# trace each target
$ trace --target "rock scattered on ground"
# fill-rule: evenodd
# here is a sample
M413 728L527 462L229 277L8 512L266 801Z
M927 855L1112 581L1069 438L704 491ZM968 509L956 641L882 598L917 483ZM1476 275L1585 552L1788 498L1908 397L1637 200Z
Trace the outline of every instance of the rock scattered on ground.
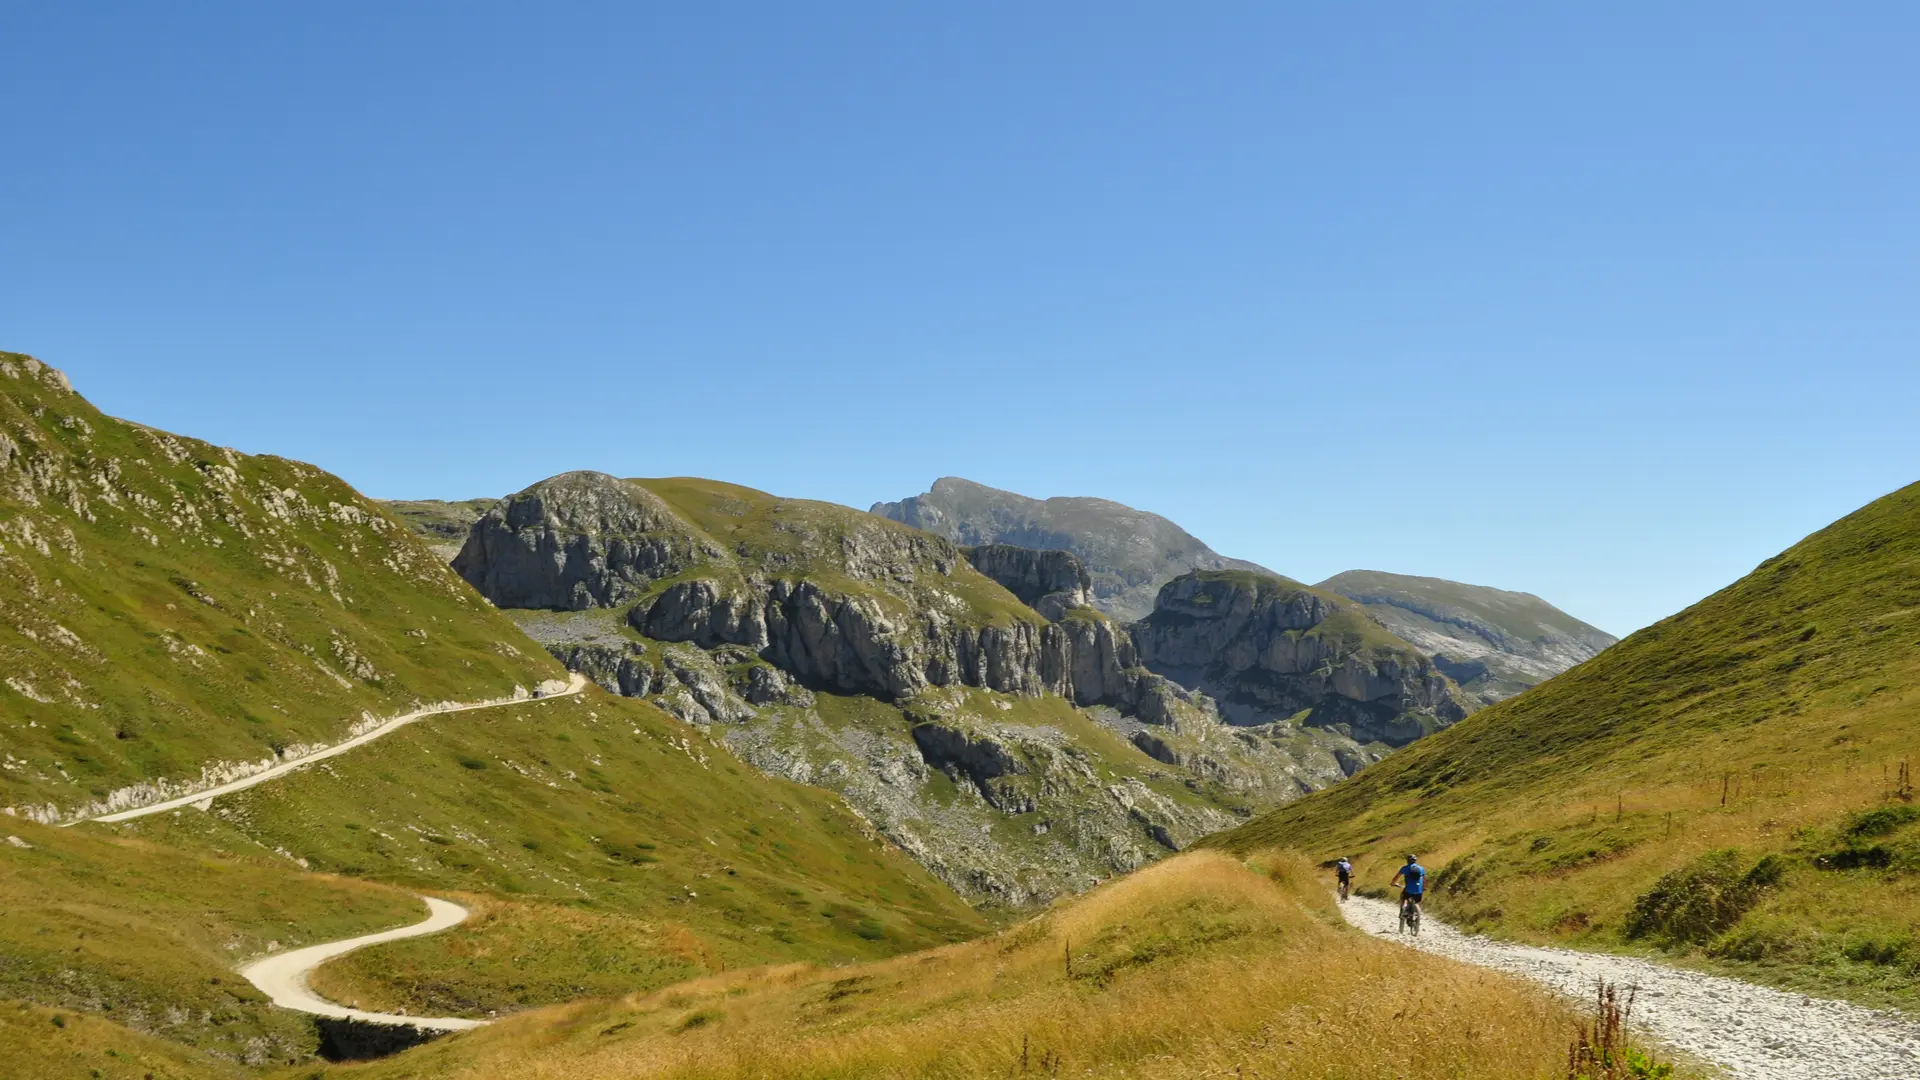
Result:
M1654 963L1645 959L1496 941L1462 933L1429 916L1417 937L1397 934L1397 908L1391 903L1354 897L1341 906L1342 914L1357 927L1448 958L1527 977L1581 1001L1590 1001L1601 981L1636 990L1631 1026L1679 1050L1727 1068L1733 1077L1748 1080L1883 1080L1920 1075L1920 1021L1839 1001L1815 998Z

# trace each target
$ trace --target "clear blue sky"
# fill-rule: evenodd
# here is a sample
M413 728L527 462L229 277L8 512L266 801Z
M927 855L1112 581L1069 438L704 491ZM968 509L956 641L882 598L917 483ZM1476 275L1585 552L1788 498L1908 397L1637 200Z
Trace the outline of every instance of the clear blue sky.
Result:
M0 0L0 347L41 355L107 411L239 448L312 460L382 498L499 495L564 469L702 475L864 507L954 474L1036 495L1095 494L1165 513L1223 551L1308 580L1362 566L1531 590L1619 633L1680 609L1811 530L1920 475L1920 8L1909 4L1066 4L37 4Z

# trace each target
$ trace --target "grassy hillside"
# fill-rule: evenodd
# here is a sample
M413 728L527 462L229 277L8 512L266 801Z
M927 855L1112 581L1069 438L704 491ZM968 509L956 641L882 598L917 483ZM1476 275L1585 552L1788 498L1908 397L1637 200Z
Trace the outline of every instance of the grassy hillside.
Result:
M283 851L316 869L466 899L477 915L457 931L365 949L323 968L317 985L363 1007L478 1016L589 995L630 992L745 964L800 960L847 963L968 937L987 928L979 916L825 792L765 778L697 731L643 703L590 691L585 695L469 713L415 725L325 764L217 801L210 811L150 816L116 828L182 849L208 852Z
M258 1074L235 1063L206 1055L157 1037L141 1033L88 1014L0 1000L0 1059L10 1071L6 1075L39 1080L235 1080Z
M1756 978L1913 1006L1920 997L1920 815L1908 775L1920 752L1920 484L1889 495L1810 537L1694 607L1630 637L1574 670L1385 759L1349 781L1207 841L1233 851L1286 845L1326 856L1360 853L1362 885L1384 885L1400 852L1419 850L1434 869L1438 910L1473 928L1522 938L1626 949L1658 949Z
M143 784L198 782L205 768L270 759L306 744L338 741L362 714L393 715L420 701L488 698L562 674L412 535L338 479L294 461L245 455L104 416L69 388L60 373L20 354L0 353L0 749L0 806L45 817L152 796Z
M365 713L390 716L424 700L491 698L563 673L557 663L468 587L414 535L338 480L297 462L242 455L102 416L38 361L7 353L0 358L0 801L0 844L0 997L112 1020L129 1042L162 1037L221 1076L224 1063L304 1060L315 1041L308 1021L273 1009L231 972L249 954L417 921L419 889L464 899L477 917L460 931L355 955L319 975L322 987L369 1007L484 1015L599 993L626 993L748 963L863 961L981 933L987 923L829 794L761 777L694 729L645 704L598 694L434 717L341 756L197 809L56 831L33 824L95 807L137 805L207 777L222 778L344 736Z
M994 937L852 968L774 967L714 976L649 994L575 1004L517 1018L366 1066L323 1073L377 1080L404 1077L782 1078L1083 1076L1156 1078L1268 1076L1349 1080L1561 1076L1574 1020L1564 1006L1516 982L1374 940L1343 926L1309 866L1285 859L1264 874L1218 854L1179 857L1129 876Z
M19 999L64 1013L84 1012L182 1047L182 1061L277 1063L311 1054L316 1039L312 1027L301 1017L270 1007L266 999L232 972L239 963L266 952L345 937L419 920L425 908L404 890L301 870L285 857L260 851L232 856L190 855L159 845L108 835L103 828L58 829L11 819L0 825L0 999ZM0 1029L8 1028L25 1007L0 1001ZM0 1071L8 1076L61 1074ZM71 1028L61 1037L85 1043ZM9 1036L0 1031L0 1052Z

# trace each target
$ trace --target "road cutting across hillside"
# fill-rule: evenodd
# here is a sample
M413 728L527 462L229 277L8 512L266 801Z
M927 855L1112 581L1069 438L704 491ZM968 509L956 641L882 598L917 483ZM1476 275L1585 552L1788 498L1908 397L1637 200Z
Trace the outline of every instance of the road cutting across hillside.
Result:
M444 900L422 896L430 912L428 919L416 924L271 955L241 968L239 973L280 1007L320 1016L389 1025L402 1025L437 1031L459 1031L481 1026L488 1021L449 1017L417 1017L400 1014L368 1012L334 1003L315 994L307 983L311 973L325 961L369 945L432 934L463 923L470 913L465 907Z
M1845 1002L1815 998L1654 963L1645 959L1496 941L1459 932L1429 915L1417 936L1398 934L1395 905L1355 896L1339 907L1349 924L1449 958L1526 977L1582 1001L1591 1001L1603 980L1636 991L1632 1025L1671 1046L1726 1068L1738 1080L1883 1080L1920 1075L1920 1022Z
M471 703L429 706L388 720L343 742L230 782L147 805L109 813L74 819L61 824L72 825L87 821L110 823L129 820L199 804L252 787L374 741L427 717L526 703L577 694L587 686L587 679L579 673L571 673L566 686L535 697L522 697Z

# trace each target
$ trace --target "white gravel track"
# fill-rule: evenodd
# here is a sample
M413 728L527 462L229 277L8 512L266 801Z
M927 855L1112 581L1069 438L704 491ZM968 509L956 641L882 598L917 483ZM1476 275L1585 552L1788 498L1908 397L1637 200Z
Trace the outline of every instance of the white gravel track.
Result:
M1428 914L1417 937L1399 934L1396 905L1355 896L1340 907L1349 924L1452 959L1523 976L1583 1002L1591 1002L1602 979L1638 991L1632 1026L1669 1045L1724 1067L1739 1080L1913 1080L1920 1077L1920 1021L1843 1002L1810 997L1658 964L1643 959L1502 942L1459 932Z
M422 897L430 911L428 920L403 927L272 955L241 968L239 973L281 1007L321 1016L442 1031L464 1030L484 1025L487 1021L448 1017L440 1018L369 1012L342 1006L318 996L308 985L309 974L325 961L368 945L431 934L458 925L469 916L468 908L431 897Z
M217 797L238 792L340 754L383 737L407 725L431 716L518 704L577 694L587 685L584 675L572 673L565 689L552 691L541 698L525 698L464 704L447 704L432 706L396 717L378 726L333 746L225 784L149 805L90 818L77 818L63 824L68 826L89 820L109 823L128 820L207 802Z

